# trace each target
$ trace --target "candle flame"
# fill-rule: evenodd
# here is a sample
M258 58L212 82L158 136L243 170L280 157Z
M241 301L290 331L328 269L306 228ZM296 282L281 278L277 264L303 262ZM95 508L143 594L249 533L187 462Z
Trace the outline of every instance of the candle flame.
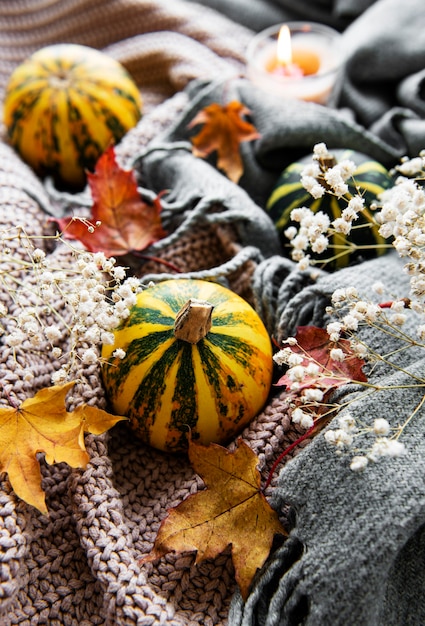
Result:
M292 62L292 54L291 37L289 28L287 25L283 25L280 29L277 44L277 58L279 63L285 66L289 66Z

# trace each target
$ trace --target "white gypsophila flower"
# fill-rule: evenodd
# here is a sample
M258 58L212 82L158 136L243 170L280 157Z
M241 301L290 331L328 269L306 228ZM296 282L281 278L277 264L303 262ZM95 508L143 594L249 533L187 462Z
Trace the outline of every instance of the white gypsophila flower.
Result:
M329 152L326 143L322 142L318 142L320 143L315 144L313 148L313 158L318 159L323 159L332 156Z
M53 347L51 354L52 354L53 358L57 359L61 357L62 355L62 349L59 347L55 347L57 346Z
M341 288L337 288L333 293L331 297L332 303L334 304L342 302L344 302L347 298L345 289Z
M289 368L287 372L287 376L290 380L295 382L296 381L300 382L304 379L305 375L305 369L304 367L300 365L296 365L296 366Z
M315 388L308 388L303 390L303 401L306 402L318 403L322 402L324 395L322 390Z
M304 185L306 189L314 199L320 199L325 193L325 188L316 181L315 180L315 184L306 185L308 184Z
M326 329L327 333L328 334L331 341L335 342L339 341L342 330L343 332L343 327L341 323L339 322L331 322L327 325Z
M356 164L350 159L344 159L338 163L338 167L341 178L345 181L353 177L355 172L357 168Z
M415 157L410 159L405 160L400 164L396 166L396 169L402 174L406 176L414 176L420 173L424 166L424 162L423 158L419 157Z
M60 385L66 382L68 377L68 372L66 368L65 367L61 367L61 368L52 373L51 380L54 385Z
M325 172L324 177L326 182L333 191L337 197L341 197L348 192L348 186L345 182L341 174L341 169L340 164L338 164L331 168L330 168Z
M314 242L311 244L311 248L314 253L319 254L323 253L328 247L329 246L329 242L328 238L323 235L320 235L320 236L316 238Z
M330 358L335 361L338 362L343 362L345 359L345 354L342 349L338 348L332 348L330 352Z
M81 358L82 363L89 365L95 364L98 360L98 355L94 349L90 348L88 348L82 353Z
M407 315L405 314L397 313L392 316L392 323L397 326L401 326L404 325L407 319Z
M297 230L294 226L289 226L284 232L285 237L290 241L296 236L298 231Z
M291 256L292 260L296 262L301 262L306 255L305 254L302 250L298 250L294 249L293 251L292 249Z
M351 222L348 222L341 217L339 217L332 222L332 225L336 232L339 233L346 235L350 233L352 227Z
M310 361L305 367L306 374L311 377L318 376L320 372L320 368L318 364L316 362Z
M321 173L320 167L317 161L313 161L304 165L304 166L301 172L301 178L305 176L315 178L315 179L320 176L320 171Z
M394 458L399 457L406 453L406 449L403 443L402 443L397 440L393 440L384 437L377 439L375 443L374 443L368 456L371 460L376 461L381 457L392 457Z
M113 357L117 358L121 360L125 358L126 354L126 353L123 349L119 348L117 348L112 352Z
M359 341L355 340L354 339L351 343L351 348L352 350L358 358L360 358L364 359L368 356L369 352L367 346L363 343Z
M374 421L373 426L373 430L375 434L381 436L385 436L389 434L390 430L390 425L388 421L384 418L376 418Z
M101 333L101 335L100 340L102 344L109 345L113 345L115 342L115 335L111 332L105 331Z
M291 354L288 356L287 363L290 367L293 367L297 365L301 365L303 361L303 356L300 354L291 351Z
M283 348L273 355L273 359L277 365L284 365L288 364L288 360L294 352L289 348Z
M292 411L291 416L292 423L299 424L302 428L307 429L312 427L314 423L312 416L301 409L301 408L297 407Z
M378 295L383 295L385 288L384 283L381 281L377 281L372 284L372 290Z
M54 343L58 341L63 338L63 334L62 330L57 326L55 325L52 325L44 327L44 333L46 337L50 342Z
M406 307L406 304L404 300L393 300L391 303L391 310L395 312L400 313L404 311Z
M84 335L84 340L90 343L96 343L100 341L100 328L95 324L85 330Z
M422 324L418 326L416 330L418 338L422 341L425 341L425 324Z
M40 263L45 260L46 254L43 250L42 250L38 248L34 249L34 250L32 254L32 258L35 263Z
M364 198L361 195L357 194L353 196L352 196L349 201L347 207L348 209L357 215L363 211L365 204Z
M19 329L15 329L15 330L10 333L10 334L6 336L5 341L6 344L13 348L16 348L21 347L24 342L26 338L26 335Z
M304 257L299 260L298 264L297 268L298 266L299 271L306 271L310 266L310 262L311 260L309 255L305 255Z
M345 413L345 414L338 417L338 421L339 427L343 430L347 432L354 432L357 428L356 421L354 417L349 413Z
M308 238L306 236L299 233L292 241L291 244L295 251L296 250L303 251L307 249L309 244Z
M347 206L341 213L341 215L342 219L351 224L351 223L357 219L358 219L358 213L355 211L349 206Z
M347 298L353 300L357 298L359 296L357 288L353 286L348 286L345 291Z
M350 433L343 429L339 428L338 429L330 430L326 431L324 435L326 441L330 444L341 450L350 447L353 442L353 437Z
M313 216L313 214L311 210L305 207L299 207L294 209L293 209L290 216L292 221L294 221L300 223L304 220L308 218L309 216Z
M345 329L348 330L356 331L358 329L359 321L355 316L351 314L348 314L343 317L342 322Z
M368 464L368 460L366 456L360 455L356 455L351 459L350 468L352 471L356 472L360 472L364 470Z

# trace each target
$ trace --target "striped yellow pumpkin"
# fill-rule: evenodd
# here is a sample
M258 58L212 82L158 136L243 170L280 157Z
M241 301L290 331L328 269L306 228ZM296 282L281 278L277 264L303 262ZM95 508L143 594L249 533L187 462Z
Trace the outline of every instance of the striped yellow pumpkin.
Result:
M15 69L9 80L4 101L4 121L10 142L24 160L41 176L50 175L61 185L80 188L85 184L85 169L91 170L102 153L110 144L118 142L126 132L136 124L141 115L142 101L137 86L121 64L107 55L90 47L73 44L56 44L40 49Z
M265 207L279 232L283 246L290 244L285 235L285 231L291 223L291 213L293 209L304 206L310 208L314 213L321 211L327 214L331 221L341 216L342 211L347 205L349 198L360 192L365 202L364 211L355 222L355 227L348 236L338 232L332 237L331 244L337 256L333 262L326 265L326 269L339 269L351 263L382 254L386 251L384 238L379 234L379 227L375 222L371 206L379 194L393 185L394 181L387 169L379 162L360 152L352 150L334 149L332 154L336 163L346 160L352 160L356 166L352 179L348 181L348 193L340 199L327 194L317 199L313 198L301 183L301 174L306 165L312 163L312 154L298 160L287 167L280 175ZM338 251L347 250L352 242L352 252L338 255ZM320 261L320 255L310 255Z
M179 451L186 450L189 432L193 439L205 444L210 442L223 443L235 436L262 408L270 392L272 376L272 350L270 338L259 316L247 302L230 290L212 282L187 279L171 279L148 288L140 293L130 315L115 332L114 346L105 345L102 350L104 386L114 413L129 416L131 426L142 440L161 450ZM113 355L117 348L123 349L127 355L121 360Z

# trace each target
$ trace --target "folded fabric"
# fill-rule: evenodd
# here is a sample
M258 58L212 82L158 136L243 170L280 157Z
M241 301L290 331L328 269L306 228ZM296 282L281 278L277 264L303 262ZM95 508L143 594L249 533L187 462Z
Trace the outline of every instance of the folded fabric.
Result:
M382 459L367 466L363 473L355 473L349 467L350 457L337 455L322 433L280 472L278 487L274 490L273 503L277 510L289 504L294 507L295 523L287 542L271 556L245 605L237 598L232 604L229 620L232 625L293 626L301 623L307 626L402 626L423 624L425 619L424 586L425 489L423 466L425 447L425 429L423 407L402 434L408 453L396 459ZM409 417L423 397L423 387L411 388L415 375L422 380L425 363L421 347L396 353L401 343L392 337L368 326L358 332L358 337L379 354L390 354L395 367L383 366L370 372L369 382L381 385L383 390L372 393L347 386L337 397L339 403L350 404L339 413L340 417L347 413L361 422L384 417L395 427ZM289 305L295 318L303 310L302 301L316 300L322 313L322 324L331 319L325 312L332 293L338 287L356 286L361 297L374 300L371 285L378 280L391 286L395 297L402 297L406 287L401 259L391 256L364 263L360 270L352 268L319 279L315 285L307 287L294 297L294 306ZM291 332L301 319L288 320L285 310L279 324L281 336ZM406 328L413 337L419 318L410 311ZM401 572L408 576L402 580Z
M406 99L406 79L423 71L425 60L425 15L422 1L415 0L402 5L396 0L379 0L355 20L343 33L342 45L346 56L346 63L338 107L346 106L352 110L359 122L392 144L396 148L414 156L411 150L425 145L424 123L420 116L424 105L423 92L417 87L413 89L409 80L409 95ZM385 123L381 120L385 115Z

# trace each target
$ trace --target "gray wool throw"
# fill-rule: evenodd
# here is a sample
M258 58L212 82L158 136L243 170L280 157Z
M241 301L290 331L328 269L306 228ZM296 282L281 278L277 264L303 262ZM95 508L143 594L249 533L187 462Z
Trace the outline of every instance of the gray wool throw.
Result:
M405 430L401 439L407 447L407 454L396 459L385 459L369 464L362 474L349 470L349 458L337 455L321 433L281 471L271 502L278 511L289 504L293 509L295 520L293 529L286 543L274 553L260 575L246 604L238 597L233 602L229 620L232 625L293 626L300 624L307 626L392 626L419 625L425 623L425 492L424 469L425 441L425 413L422 409ZM393 427L405 420L423 397L423 388L406 389L413 380L408 374L388 366L371 375L369 381L396 388L369 394L349 386L335 398L341 403L350 400L349 407L341 411L370 423L374 418L385 417ZM317 280L315 286L308 286L294 297L297 311L303 301L317 301L315 324L321 308L322 323L330 320L323 307L336 287L356 286L361 296L377 301L370 286L378 280L390 285L395 295L402 298L407 284L400 260L391 255ZM390 353L400 345L392 338L366 326L358 336L381 354ZM409 350L392 359L398 366L423 379L425 364L422 350ZM290 325L285 315L280 321L281 333L293 330L301 320L292 319ZM405 328L413 335L418 319L411 311Z

